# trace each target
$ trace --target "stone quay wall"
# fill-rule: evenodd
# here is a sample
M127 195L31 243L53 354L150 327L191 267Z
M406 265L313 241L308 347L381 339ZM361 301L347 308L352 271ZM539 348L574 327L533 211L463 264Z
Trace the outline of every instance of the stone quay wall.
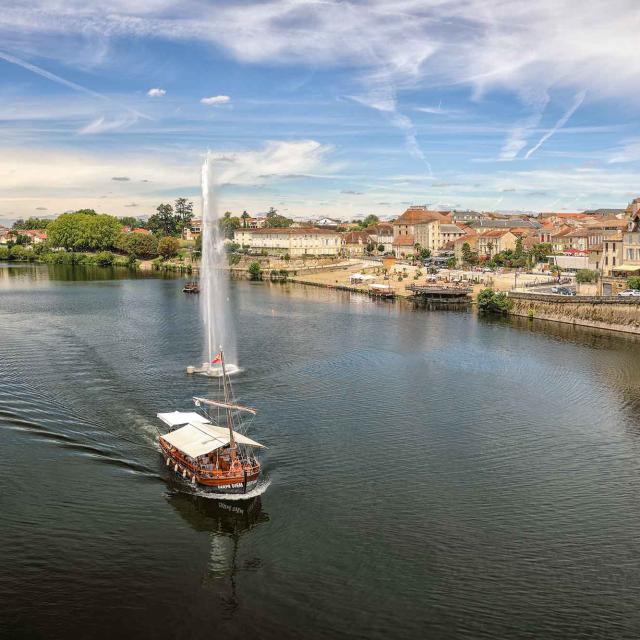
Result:
M511 292L508 295L513 304L510 314L538 319L549 320L571 324L619 331L640 334L640 298L627 298L592 296L566 296Z

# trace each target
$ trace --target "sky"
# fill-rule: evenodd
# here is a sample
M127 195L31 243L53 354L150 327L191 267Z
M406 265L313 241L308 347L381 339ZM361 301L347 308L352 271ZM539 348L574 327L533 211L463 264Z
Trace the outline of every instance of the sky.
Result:
M234 213L267 211L272 206L287 217L330 216L348 219L373 213L385 218L399 215L409 204L425 204L435 208L516 211L576 211L598 207L621 208L640 193L640 90L640 4L635 0L584 1L562 0L242 0L231 1L107 0L0 1L0 220L54 215L81 207L119 215L149 216L158 204L184 195L199 203L200 166L207 152L215 159L219 206Z

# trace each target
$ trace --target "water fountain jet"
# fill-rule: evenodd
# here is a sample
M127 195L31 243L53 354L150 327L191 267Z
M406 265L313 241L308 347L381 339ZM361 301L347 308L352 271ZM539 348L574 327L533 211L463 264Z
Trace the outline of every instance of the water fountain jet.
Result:
M224 348L226 359L225 363L227 374L237 373L240 369L237 363L236 342L229 311L228 284L228 275L225 270L226 266L225 237L220 225L220 217L215 198L214 186L213 165L208 152L202 167L202 222L201 233L202 245L200 271L200 297L204 334L205 358L201 366L187 366L187 373L196 373L212 377L220 377L222 372L219 364L212 362L219 351Z

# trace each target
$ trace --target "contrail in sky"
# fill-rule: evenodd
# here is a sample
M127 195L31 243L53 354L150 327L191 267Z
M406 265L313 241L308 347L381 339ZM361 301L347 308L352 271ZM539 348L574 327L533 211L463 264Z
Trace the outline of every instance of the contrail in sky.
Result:
M573 103L569 109L557 122L553 128L543 135L536 145L531 148L525 155L524 158L527 159L536 151L552 136L565 125L578 108L580 107L584 100L586 95L586 91L582 91L575 95Z

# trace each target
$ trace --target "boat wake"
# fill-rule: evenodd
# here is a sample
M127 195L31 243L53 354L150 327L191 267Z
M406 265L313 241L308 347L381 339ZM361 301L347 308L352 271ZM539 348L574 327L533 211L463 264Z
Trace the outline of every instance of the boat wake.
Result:
M250 500L259 496L266 492L271 483L271 479L265 479L260 481L256 487L250 491L244 494L228 494L207 492L203 490L195 489L194 494L200 497L217 500L230 501Z

